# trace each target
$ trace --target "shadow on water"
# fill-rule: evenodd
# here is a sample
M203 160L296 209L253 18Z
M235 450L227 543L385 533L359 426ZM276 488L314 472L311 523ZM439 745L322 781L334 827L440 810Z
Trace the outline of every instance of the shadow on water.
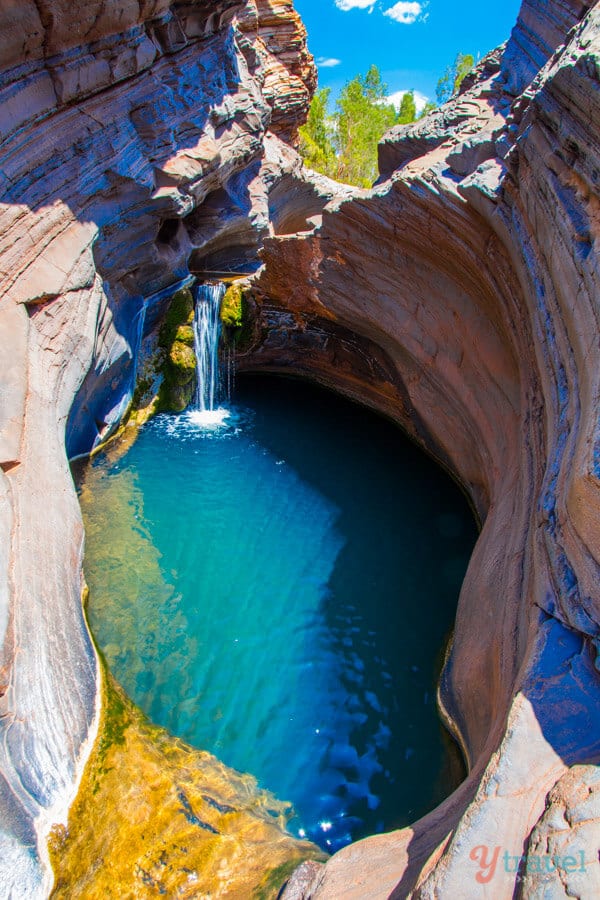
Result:
M478 532L466 501L453 481L390 422L319 388L285 379L252 375L239 378L235 398L244 423L221 440L206 440L193 430L172 438L178 419L167 417L150 424L122 459L97 458L80 487L87 534L86 571L91 590L90 622L114 675L152 719L194 745L215 752L226 764L252 772L263 785L294 804L298 815L290 827L332 851L362 836L406 825L437 805L465 777L459 754L443 729L436 708L436 686L463 576Z
M351 741L357 756L349 760L332 737L326 763L344 773L339 795L352 805L353 815L381 831L405 826L438 805L466 776L462 754L439 720L436 707L437 684L452 629L461 585L478 532L465 496L451 478L394 425L379 416L321 388L288 379L254 375L240 377L236 397L242 405L260 393L261 405L254 423L256 438L276 456L284 456L288 465L339 508L336 529L345 537L324 595L323 608L334 651L342 663L341 679L347 696L340 697L352 720ZM370 832L358 825L354 838ZM314 426L316 414L321 422L317 433ZM372 728L379 716L380 727Z

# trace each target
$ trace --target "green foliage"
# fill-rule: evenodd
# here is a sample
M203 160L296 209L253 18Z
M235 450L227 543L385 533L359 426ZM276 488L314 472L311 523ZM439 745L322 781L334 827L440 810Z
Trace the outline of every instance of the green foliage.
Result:
M443 76L439 79L436 90L437 101L440 105L446 102L459 91L462 82L466 76L473 68L475 64L475 59L473 55L469 54L458 53L452 65L447 68Z
M308 119L305 125L299 129L300 141L300 152L309 167L330 177L335 177L337 173L337 161L332 139L334 123L328 113L328 107L330 92L329 87L317 91L314 96L310 107Z
M344 86L337 102L335 145L338 152L338 165L337 174L338 180L365 187L370 187L377 176L377 146L384 133L397 122L397 115L393 105L385 103L387 89L376 66L371 66L365 76L358 75Z
M397 121L398 124L408 124L414 122L417 117L416 105L414 96L414 92L410 91L405 93L402 99Z
M377 66L372 65L365 75L358 75L347 83L342 90L333 113L329 112L330 89L326 88L316 92L311 105L307 122L300 130L300 152L309 167L339 181L363 187L370 187L377 176L377 146L387 130L397 124L409 124L425 116L437 107L430 101L418 117L413 90L405 93L398 114L391 103L386 102L387 90ZM459 53L438 82L436 94L440 105L459 91L462 81L475 65L474 55Z
M391 127L399 122L415 121L416 113L413 94L406 95L399 118L392 104L385 102L387 90L377 66L371 66L365 75L358 75L344 86L332 115L328 110L330 89L317 90L312 102L307 123L300 130L300 151L308 166L328 176L347 183L367 187L371 186L377 175L377 146L384 133Z
M425 105L421 113L418 118L421 119L425 118L428 114L437 108L436 103L432 101L428 101Z

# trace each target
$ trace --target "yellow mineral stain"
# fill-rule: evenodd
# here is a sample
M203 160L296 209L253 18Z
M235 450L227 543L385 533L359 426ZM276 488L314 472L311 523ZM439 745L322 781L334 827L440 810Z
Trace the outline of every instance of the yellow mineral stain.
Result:
M254 777L233 771L209 753L196 750L150 723L106 671L103 680L103 707L99 734L66 826L54 827L49 844L55 876L53 899L87 900L165 897L170 898L226 898L243 900L275 898L291 871L305 859L324 859L320 849L311 843L297 840L286 829L290 807L258 787Z
M120 651L119 646L104 647L101 721L98 736L66 825L53 828L49 845L56 880L52 897L73 900L148 898L274 898L292 870L306 858L323 859L322 851L311 843L295 839L286 829L291 807L258 787L255 779L225 766L214 755L194 749L148 721L109 674L111 661ZM101 471L90 469L81 487L80 500L88 538L97 530L96 540L88 540L85 569L94 603L108 603L112 615L120 617L123 632L138 632L137 598L139 591L152 591L158 607L169 602L176 588L161 572L160 556L143 526L143 502L134 477L121 478L111 504L95 502L109 486ZM146 648L146 658L166 639L179 648L170 655L172 665L183 666L192 649L183 615L174 613L170 623L171 633L158 635L156 648ZM127 448L128 442L120 438L105 450L117 459ZM123 597L122 584L129 583L132 589Z

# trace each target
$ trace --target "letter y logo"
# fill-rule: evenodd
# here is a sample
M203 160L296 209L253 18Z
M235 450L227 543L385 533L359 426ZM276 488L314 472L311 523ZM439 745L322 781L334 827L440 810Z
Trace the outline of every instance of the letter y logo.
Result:
M481 845L474 848L470 853L470 859L477 862L480 870L476 875L476 881L481 884L489 883L494 876L501 848L496 846L488 862L488 854L491 850L487 846Z

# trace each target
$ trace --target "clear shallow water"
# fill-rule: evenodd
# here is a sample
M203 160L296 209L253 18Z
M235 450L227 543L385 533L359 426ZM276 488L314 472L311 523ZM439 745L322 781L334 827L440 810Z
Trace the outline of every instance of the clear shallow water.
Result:
M230 766L254 774L262 785L295 806L290 829L332 850L360 837L408 824L432 808L455 787L462 774L435 711L435 688L445 641L452 626L460 586L476 536L474 521L459 488L392 425L349 403L316 388L286 380L255 376L239 379L235 408L211 428L201 428L193 415L161 416L145 427L134 446L122 458L99 457L86 469L80 489L87 531L86 574L90 589L89 622L115 676L150 718L197 747L212 751Z

